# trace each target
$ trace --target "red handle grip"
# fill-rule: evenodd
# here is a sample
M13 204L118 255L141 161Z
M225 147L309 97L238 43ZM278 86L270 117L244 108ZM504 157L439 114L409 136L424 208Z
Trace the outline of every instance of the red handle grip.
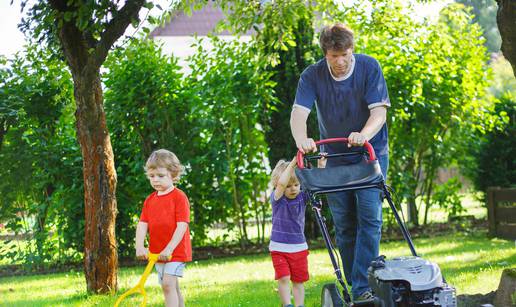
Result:
M348 143L348 139L346 138L328 138L330 139L325 139L314 142L318 145L324 144L341 142ZM369 156L369 160L373 162L376 158L374 150L371 144L367 141L362 145L367 149ZM302 169L304 168L304 164L303 160L304 154L299 150L298 149L297 156L297 164L298 168Z

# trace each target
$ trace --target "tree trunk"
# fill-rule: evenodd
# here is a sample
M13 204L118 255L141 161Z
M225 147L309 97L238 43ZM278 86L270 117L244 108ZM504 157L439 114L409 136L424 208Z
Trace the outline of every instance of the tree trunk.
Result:
M83 165L85 216L84 268L88 291L98 293L115 292L117 284L117 254L115 232L116 204L116 174L113 153L103 107L103 95L100 76L100 69L115 41L121 37L131 22L139 22L138 13L146 0L127 0L122 6L115 5L115 9L102 20L97 20L95 16L84 16L82 6L91 5L80 1L47 0L53 11L51 23L56 27L61 49L72 74L74 85L74 95L76 103L76 122L77 136L82 149ZM102 29L98 38L94 34L98 28ZM99 5L104 9L105 4L94 3L94 7ZM69 12L72 18L65 18Z
M2 149L3 141L3 140L9 129L9 126L7 120L3 120L0 124L0 150Z
M497 0L498 6L497 18L497 22L502 41L501 49L503 53L505 58L510 62L513 69L513 73L516 77L516 1L512 0Z
M411 173L415 180L409 182L410 190L408 191L409 195L406 196L407 208L407 223L414 225L419 225L418 216L418 211L416 202L417 194L417 189L420 176L421 172L419 167L416 162L416 158L410 157L407 162L405 168L405 173Z
M430 208L432 204L431 195L432 195L433 185L434 184L430 183L428 189L428 191L426 197L425 207L424 220L423 225L426 225L428 221L428 215Z
M46 229L46 221L48 214L48 210L50 206L50 199L55 191L55 187L51 184L49 184L45 187L44 194L45 196L42 204L38 207L36 218L37 222L35 234L37 251L39 256L43 258L43 247L45 242L48 238L48 233Z
M103 98L99 71L95 71L95 76L79 77L74 78L75 88L74 93L77 107L76 118L77 135L81 146L83 161L83 171L85 195L85 231L84 254L84 267L88 292L103 293L116 291L117 283L117 254L115 234L116 202L115 190L117 181L112 148L106 124L106 120L103 105Z
M418 211L416 203L416 200L414 195L412 195L407 199L408 221L408 222L415 226L417 226L419 225L418 216Z

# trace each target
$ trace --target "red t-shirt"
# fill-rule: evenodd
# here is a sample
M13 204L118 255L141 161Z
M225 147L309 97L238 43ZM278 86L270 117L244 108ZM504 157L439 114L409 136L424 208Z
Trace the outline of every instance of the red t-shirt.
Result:
M155 192L148 196L144 203L140 219L140 221L148 224L149 240L149 252L159 254L166 246L170 241L177 227L177 222L190 222L190 211L188 199L184 192L175 187L171 192L163 195L159 195ZM189 227L183 237L183 238L174 250L170 261L181 262L187 262L192 260L192 252Z

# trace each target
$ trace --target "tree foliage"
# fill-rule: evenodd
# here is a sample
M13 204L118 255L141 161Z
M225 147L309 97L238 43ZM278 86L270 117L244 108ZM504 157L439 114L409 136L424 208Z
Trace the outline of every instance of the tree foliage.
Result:
M430 207L437 172L440 167L446 167L461 162L460 157L467 154L468 143L474 140L477 132L491 129L494 124L492 119L484 115L492 103L484 99L488 80L487 57L479 26L470 22L471 18L462 7L452 5L441 11L441 17L436 23L418 22L409 19L402 6L387 3L383 5L377 5L372 14L371 22L364 29L367 33L362 33L364 52L375 56L383 67L389 89L392 106L389 112L390 143L391 151L390 178L392 184L408 203L410 207L412 222L417 224L419 219L417 200Z
M485 39L485 44L489 52L500 52L501 38L500 33L499 33L496 21L497 5L495 0L458 0L455 2L461 3L471 8L473 16L472 22L478 23L482 29L482 34Z
M386 77L392 104L388 120L391 138L391 156L390 181L406 202L410 203L413 223L418 223L417 199L430 206L434 181L438 168L453 165L458 155L467 154L468 144L478 132L486 131L494 126L494 120L483 115L492 103L483 99L488 78L486 62L487 56L480 30L462 6L452 5L441 12L442 16L437 23L426 20L418 21L410 18L414 9L397 1L377 1L369 3L371 7L342 6L337 9L338 5L330 1L322 1L312 9L329 8L315 13L325 17L330 16L351 26L356 34L356 51L377 57L382 66ZM267 15L268 8L282 12L291 11L293 16L304 16L296 13L303 10L299 7L310 6L304 2L277 3L273 2L247 7L237 0L229 6L237 12L230 21L234 29L244 31L254 25L258 32L257 39L263 33L267 33L268 26L275 30L277 41L269 40L262 50L294 48L294 43L288 44L297 24L288 18L274 18L282 13ZM264 57L264 61L274 64L274 58ZM261 29L255 25L262 20L265 26Z
M50 54L30 45L24 53L19 53L2 68L3 82L0 96L4 133L0 148L0 171L2 179L0 186L2 220L8 220L7 228L17 234L28 235L30 239L29 248L26 252L16 253L7 253L12 260L23 260L30 265L40 265L53 260L56 252L64 254L67 247L63 240L62 236L69 226L75 225L76 221L70 222L63 213L62 207L81 207L81 202L69 203L58 205L59 194L66 189L81 163L80 159L72 152L76 149L73 129L69 126L72 116L72 85L70 76L62 62L50 59ZM8 249L15 248L11 243ZM54 236L48 237L52 231Z
M494 129L486 134L483 138L479 139L479 147L476 152L474 164L476 168L476 172L471 172L475 186L480 191L486 193L488 187L514 187L516 184L516 169L514 157L516 153L516 147L514 143L514 136L516 133L516 98L513 92L505 92L500 99L493 113L506 119L506 122L500 124Z
M30 12L42 24L26 24L34 37L56 42L54 51L63 50L63 54L32 53L9 62L0 58L0 160L2 181L0 185L0 218L11 230L39 234L33 240L31 252L44 262L53 259L75 259L85 248L82 238L91 220L83 214L89 203L81 194L92 184L80 177L85 155L91 159L91 144L81 142L82 158L74 138L88 128L101 130L102 146L112 142L116 160L118 213L116 230L119 255L133 257L134 229L144 197L152 191L143 173L143 165L150 152L158 148L166 148L175 152L188 169L178 186L190 197L192 209L192 234L196 246L208 243L208 232L216 225L236 231L243 246L248 240L250 222L259 225L259 241L265 241L265 223L271 212L266 202L269 164L294 154L288 119L299 75L307 65L322 57L315 38L321 22L340 21L349 24L356 34L356 51L374 56L381 63L387 82L392 105L388 112L391 160L389 179L403 201L411 203L414 223L422 214L417 209L422 205L443 207L452 214L460 213L459 184L454 179L442 185L435 185L438 168L464 164L477 166L476 157L490 157L496 153L487 145L480 151L476 144L502 141L508 152L495 159L508 161L514 147L510 142L513 104L511 96L496 95L501 101L493 111L494 98L486 98L485 91L491 76L486 64L488 59L481 30L463 7L454 5L444 9L438 22L411 19L414 9L397 1L373 1L368 8L345 6L327 0L315 4L297 1L231 1L220 4L232 9L226 26L238 32L256 31L251 42L240 43L211 38L195 43L196 52L189 60L191 73L183 76L175 58L164 54L158 45L146 39L135 39L114 51L105 64L105 74L100 78L98 50L112 18L118 17L109 1L85 2L68 1L71 14L54 7L36 4ZM86 44L66 50L65 29L76 29ZM497 127L501 137L478 137ZM477 177L489 182L494 174L481 171ZM80 122L72 118L74 111L88 116ZM72 75L74 79L76 109L72 107ZM74 51L89 58L74 62ZM87 112L106 109L106 124L102 124L103 113ZM71 73L59 62L59 58L67 60ZM86 25L78 21L90 17L95 20ZM21 175L28 184L18 184ZM206 48L204 42L209 42L214 48Z
M211 191L220 196L215 199L222 216L228 214L237 228L242 239L241 243L245 243L248 239L246 223L252 212L263 217L262 210L267 181L267 144L264 137L263 117L265 112L275 101L272 89L275 83L270 80L270 74L264 71L254 45L235 42L226 42L213 36L210 40L214 47L212 52L204 49L200 43L196 45L198 52L190 59L192 72L188 82L198 96L192 101L195 117L192 128L198 134L194 141L199 146L197 163L192 163L192 172L199 172L190 178L197 179L212 178L205 183L206 190L195 199L202 202L208 200L205 193ZM203 183L191 181L194 194ZM196 209L194 201L194 211L201 215L202 207ZM219 172L210 172L214 168L223 167Z
M195 244L201 245L206 241L208 229L216 223L224 223L229 229L236 228L244 243L248 239L246 223L251 219L257 219L262 225L264 219L263 202L267 181L266 162L267 148L260 122L264 113L262 108L270 107L274 100L270 75L262 73L256 58L252 53L253 44L227 43L214 37L209 39L213 46L212 50L205 49L200 41L196 44L197 52L190 60L191 74L186 77L181 74L175 58L163 55L159 46L149 40L134 40L127 48L117 50L107 62L108 73L103 77L106 88L106 107L113 137L119 175L119 188L118 197L122 202L119 208L118 228L120 249L126 255L128 246L132 246L133 226L129 226L140 212L141 202L150 191L143 173L143 163L153 149L166 148L175 152L187 168L187 172L179 184L189 197L192 208L192 219L191 228ZM263 241L263 229L260 235Z
M116 230L120 255L126 257L133 256L135 226L139 216L144 199L151 191L144 173L144 163L152 151L161 148L166 148L176 153L183 163L186 153L183 143L190 138L188 120L189 107L185 100L188 94L184 90L183 77L179 70L176 59L163 54L160 47L150 40L134 39L124 48L116 49L106 63L107 73L102 76L106 87L105 100L108 124L111 128L111 136L117 163L118 183L117 193L118 205L117 226Z

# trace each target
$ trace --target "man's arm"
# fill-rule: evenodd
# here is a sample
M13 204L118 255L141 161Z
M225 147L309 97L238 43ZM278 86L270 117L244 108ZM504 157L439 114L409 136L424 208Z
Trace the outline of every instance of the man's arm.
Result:
M386 121L387 107L382 105L374 108L370 110L370 115L363 128L360 132L353 132L349 135L348 140L349 146L362 146L365 142L371 139L379 132Z
M307 138L307 126L306 122L310 112L303 108L294 106L291 113L290 122L291 129L292 135L295 141L297 148L304 153L317 151L317 148L315 142L312 138Z

